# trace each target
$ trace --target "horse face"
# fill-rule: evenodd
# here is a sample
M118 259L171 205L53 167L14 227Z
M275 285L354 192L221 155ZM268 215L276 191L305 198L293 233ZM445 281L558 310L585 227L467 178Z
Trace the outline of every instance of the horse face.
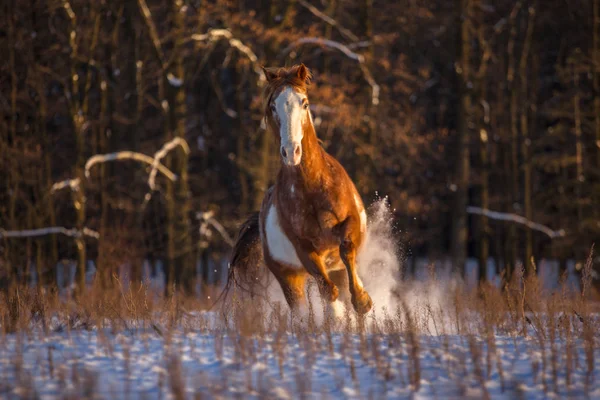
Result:
M286 86L276 97L270 105L270 109L279 131L281 142L280 153L284 164L290 166L296 166L300 164L302 156L302 140L304 136L304 126L310 118L308 100L305 94L297 92L292 86Z

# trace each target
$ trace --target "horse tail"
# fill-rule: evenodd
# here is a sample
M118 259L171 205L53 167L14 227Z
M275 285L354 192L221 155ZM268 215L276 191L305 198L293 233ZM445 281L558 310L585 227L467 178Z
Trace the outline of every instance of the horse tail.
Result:
M259 212L254 212L249 217L241 226L234 244L230 259L230 271L239 268L245 269L249 266L254 266L260 264L263 260L263 256L260 236L259 221Z
M226 298L229 291L233 285L245 291L249 292L252 296L254 292L253 288L257 282L260 271L260 267L264 265L264 261L260 236L259 219L259 212L254 212L249 217L241 226L237 235L230 257L228 265L228 275L226 284L223 290L211 308L221 300Z

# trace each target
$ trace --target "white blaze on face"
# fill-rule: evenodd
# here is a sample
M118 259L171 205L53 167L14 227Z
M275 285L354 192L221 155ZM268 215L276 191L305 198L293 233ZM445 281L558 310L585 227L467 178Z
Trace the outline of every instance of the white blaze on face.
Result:
M277 211L275 206L271 205L268 212L265 225L266 225L266 243L270 255L274 260L291 267L302 268L302 264L299 259L293 245L284 232L280 225Z
M277 97L274 102L275 113L280 125L281 149L280 149L283 161L286 165L293 166L297 165L301 162L302 150L303 126L306 118L310 118L309 111L304 107L306 96L297 92L291 87L286 87Z

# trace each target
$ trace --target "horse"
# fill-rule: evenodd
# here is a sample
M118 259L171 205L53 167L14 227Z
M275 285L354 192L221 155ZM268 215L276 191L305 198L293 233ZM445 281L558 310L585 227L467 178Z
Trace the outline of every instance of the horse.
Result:
M307 91L312 76L305 64L284 68L262 68L267 82L263 95L264 118L265 128L276 136L281 164L275 183L266 192L259 212L253 214L243 224L237 236L230 260L230 276L234 270L257 271L257 264L263 262L277 280L291 309L296 310L305 304L305 285L309 275L315 278L322 297L332 303L339 302L340 288L348 287L353 308L360 316L372 309L372 301L357 273L356 259L358 250L365 240L367 225L366 211L358 191L342 165L323 149L317 137L309 107Z

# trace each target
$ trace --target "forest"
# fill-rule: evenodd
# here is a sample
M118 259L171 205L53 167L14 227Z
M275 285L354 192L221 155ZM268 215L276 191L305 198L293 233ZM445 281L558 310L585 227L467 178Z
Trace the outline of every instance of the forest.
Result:
M165 267L165 289L193 291L195 279L208 280L208 267L226 259L240 223L260 206L265 190L272 184L281 163L275 137L261 128L263 68L304 63L314 74L309 93L314 124L323 147L344 165L367 205L386 195L392 208L406 276L415 272L414 258L450 259L459 274L467 258L477 258L482 272L490 258L507 280L518 267L533 275L536 261L545 258L559 260L562 272L570 259L581 265L600 236L600 0L421 0L289 0L121 0L4 0L0 8L0 258L0 288L36 282L40 286L56 285L56 267L62 263L74 262L76 289L86 291L86 272L93 262L100 285L112 286L117 269L127 265L129 279L134 282L144 279L144 261Z

